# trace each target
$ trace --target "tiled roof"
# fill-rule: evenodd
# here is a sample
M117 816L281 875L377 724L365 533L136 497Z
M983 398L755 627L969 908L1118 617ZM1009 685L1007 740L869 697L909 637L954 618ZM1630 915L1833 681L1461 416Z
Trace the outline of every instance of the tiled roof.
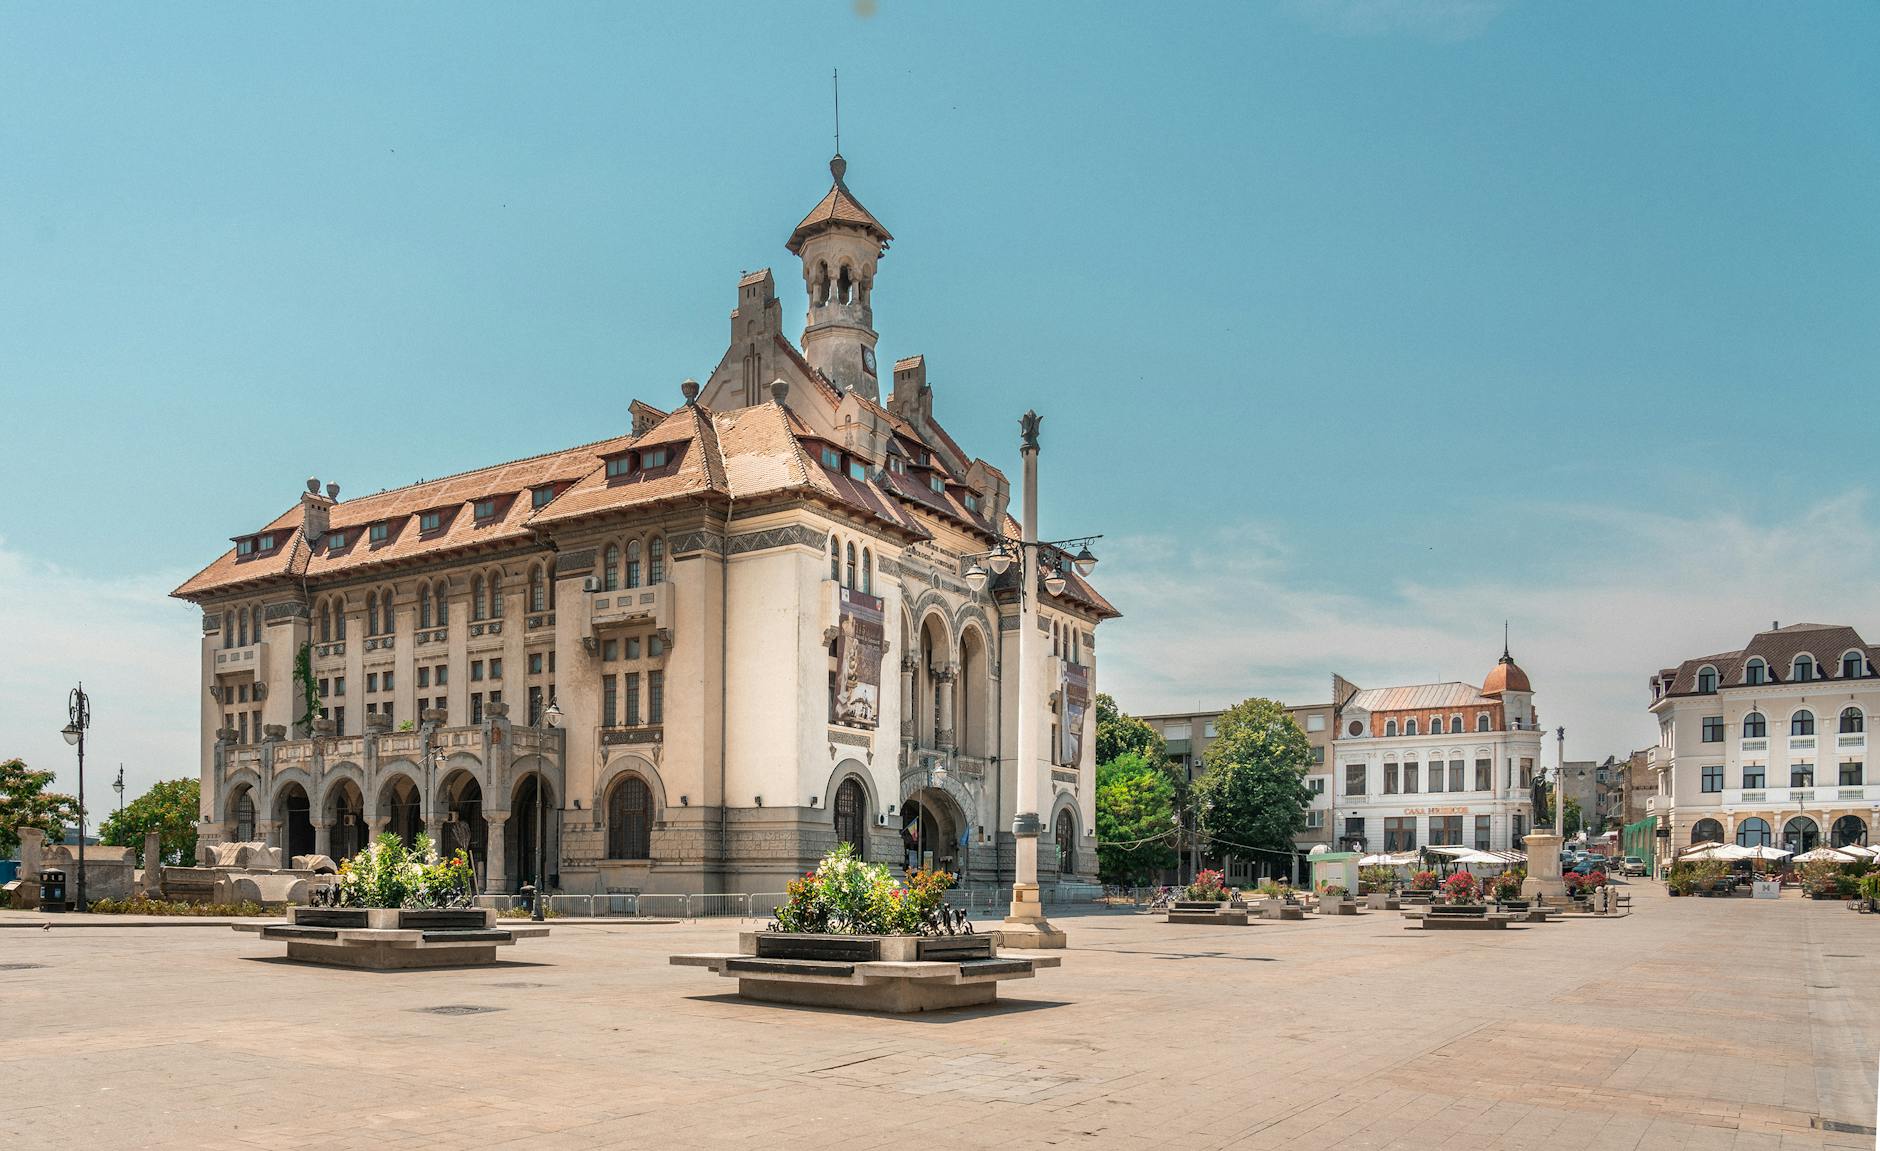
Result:
M1469 706L1489 706L1498 702L1483 695L1475 686L1457 682L1440 683L1365 689L1360 689L1345 706L1373 713L1409 711Z
M1717 670L1721 687L1732 687L1744 684L1744 670L1751 659L1761 657L1767 665L1769 683L1789 683L1795 657L1810 654L1817 664L1817 677L1840 678L1842 654L1853 648L1864 652L1869 667L1880 661L1880 648L1868 645L1851 626L1801 623L1757 633L1745 649L1684 660L1676 669L1666 694L1695 694L1697 674L1707 664Z
M843 181L844 164L839 155L832 163L833 184L828 192L804 218L793 232L786 246L792 254L799 254L803 244L809 237L833 225L847 225L860 228L874 237L884 251L893 237L860 203L846 187Z
M581 479L531 518L531 526L546 527L601 512L646 506L681 496L727 493L709 411L696 405L684 405L643 436L605 454L615 454L629 446L638 449L664 446L670 448L673 456L665 465L616 477L609 477L598 453Z

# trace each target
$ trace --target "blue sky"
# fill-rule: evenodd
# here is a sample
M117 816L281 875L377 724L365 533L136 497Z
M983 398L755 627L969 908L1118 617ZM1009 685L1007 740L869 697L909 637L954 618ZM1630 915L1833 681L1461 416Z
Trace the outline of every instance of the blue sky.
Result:
M1880 7L1349 1L1210 6L796 5L8 6L0 10L0 381L8 411L0 506L0 751L54 762L65 687L82 674L100 695L95 755L142 781L194 770L194 615L162 595L238 533L278 513L314 473L355 494L616 433L634 396L664 405L719 358L738 272L770 264L794 317L803 295L782 240L828 184L830 67L842 68L849 185L896 235L875 292L884 357L926 353L940 415L963 444L1016 474L1016 414L1045 413L1045 532L1106 532L1104 584L1127 614L1099 642L1099 678L1133 711L1225 703L1248 694L1323 698L1332 671L1366 684L1480 677L1498 654L1502 619L1575 759L1649 742L1643 684L1661 663L1739 645L1769 620L1840 619L1878 634L1880 527L1870 500L1880 337Z

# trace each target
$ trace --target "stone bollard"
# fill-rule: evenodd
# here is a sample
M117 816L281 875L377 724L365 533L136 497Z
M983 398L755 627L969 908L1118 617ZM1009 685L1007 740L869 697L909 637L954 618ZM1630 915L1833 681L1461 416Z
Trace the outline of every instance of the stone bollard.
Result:
M43 865L43 852L45 833L40 828L24 827L18 830L20 867L20 878L38 880Z
M153 898L160 898L162 894L162 850L160 833L153 830L146 834L144 846L144 865L139 886L140 893Z

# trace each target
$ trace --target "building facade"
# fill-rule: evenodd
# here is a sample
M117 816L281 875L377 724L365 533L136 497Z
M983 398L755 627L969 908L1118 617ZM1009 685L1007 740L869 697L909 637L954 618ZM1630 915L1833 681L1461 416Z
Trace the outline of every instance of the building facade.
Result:
M1399 852L1427 846L1455 845L1490 850L1521 850L1521 840L1532 829L1531 790L1540 759L1542 736L1529 679L1506 651L1479 688L1460 682L1366 689L1334 676L1334 698L1339 700L1332 751L1337 789L1333 802L1334 835L1340 848L1370 852Z
M1656 789L1647 799L1647 814L1656 817L1660 863L1694 843L1717 842L1777 846L1800 852L1825 844L1866 843L1880 817L1880 786L1866 781L1867 726L1880 704L1880 680L1875 673L1876 651L1850 626L1803 623L1759 632L1744 649L1688 659L1651 676L1651 711L1659 723L1659 742L1648 754Z
M1330 826L1331 777L1328 766L1336 709L1329 703L1284 706L1286 711L1305 734L1312 752L1305 782L1313 797L1306 813L1306 828L1293 840L1300 853L1309 853L1313 846L1331 843ZM1139 717L1151 725L1162 738L1171 764L1191 782L1202 774L1205 754L1216 737L1216 725L1222 710L1185 713L1170 713Z
M785 336L775 281L768 268L738 279L727 348L703 387L688 381L670 410L635 400L620 431L592 443L350 500L312 480L288 512L233 537L233 546L173 594L202 608L201 841L264 840L293 855L347 856L385 830L469 850L487 890L541 881L570 892L776 892L839 841L878 861L942 865L979 884L1011 882L1017 772L1037 772L1043 882L1095 877L1093 684L1097 625L1117 614L1066 555L1044 552L1065 585L1039 591L1039 653L1020 697L1018 564L976 592L965 577L973 557L1019 535L1004 474L962 450L940 425L923 356L895 360L883 403L871 302L890 234L849 191L839 156L829 191L789 237L810 301L799 344ZM1016 716L1024 707L1051 737L1035 764L1017 762Z

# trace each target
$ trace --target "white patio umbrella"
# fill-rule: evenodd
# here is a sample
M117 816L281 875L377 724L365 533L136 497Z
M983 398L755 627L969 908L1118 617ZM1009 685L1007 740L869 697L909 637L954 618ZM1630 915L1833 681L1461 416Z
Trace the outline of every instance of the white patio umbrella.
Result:
M1845 850L1826 847L1820 847L1810 851L1795 855L1792 861L1799 862L1831 861L1836 862L1852 862L1860 857Z
M1751 859L1767 862L1781 860L1795 854L1785 849L1764 845L1759 845L1753 848L1735 848L1743 854L1736 858Z

